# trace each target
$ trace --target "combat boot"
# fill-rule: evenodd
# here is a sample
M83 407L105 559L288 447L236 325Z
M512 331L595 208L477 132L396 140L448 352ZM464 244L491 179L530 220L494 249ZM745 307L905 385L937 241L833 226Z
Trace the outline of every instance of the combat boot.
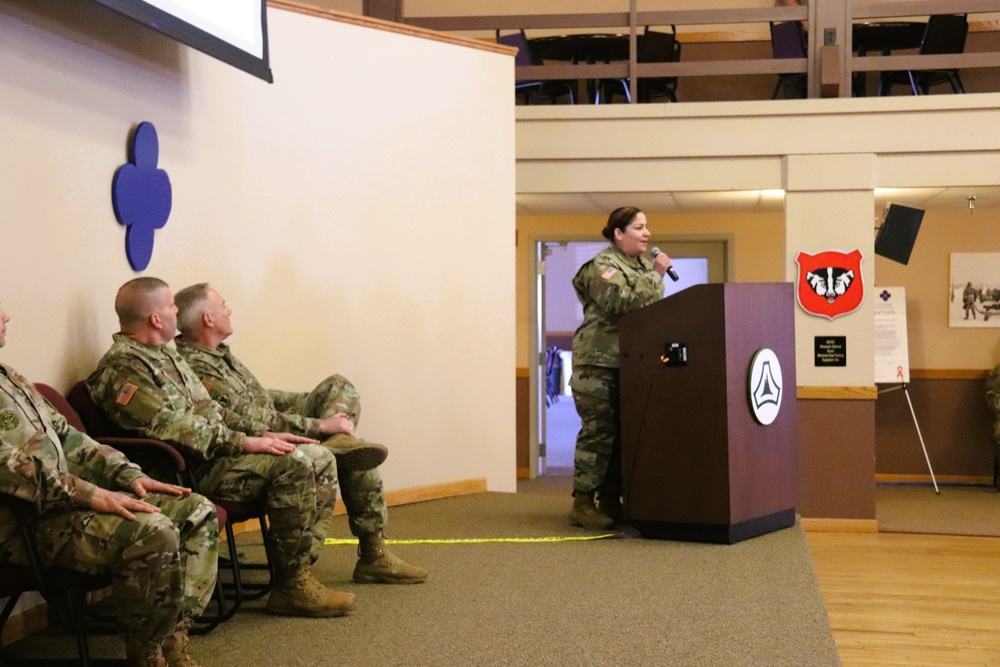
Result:
M570 525L581 527L591 530L608 530L613 528L615 524L613 520L598 510L595 504L594 493L574 492L573 507L568 516Z
M624 519L623 508L620 495L613 493L600 492L598 499L598 507L601 513L608 517L617 524L623 523Z
M366 441L343 433L331 436L321 444L333 453L337 461L338 468L357 471L364 471L374 469L387 459L388 449L383 445Z
M353 574L354 581L361 583L413 584L425 582L428 574L425 569L408 564L389 551L385 545L383 533L379 530L359 537L359 559Z
M162 647L162 652L168 667L201 667L188 653L190 641L189 632L193 624L192 618L181 618L173 632L165 638Z
M125 663L126 667L168 667L159 644L151 645L147 643L139 643L131 641L126 641L126 658Z
M331 617L345 615L353 609L355 596L353 594L336 592L326 587L316 580L307 566L293 572L275 574L272 589L266 607L267 612L278 615L316 617Z

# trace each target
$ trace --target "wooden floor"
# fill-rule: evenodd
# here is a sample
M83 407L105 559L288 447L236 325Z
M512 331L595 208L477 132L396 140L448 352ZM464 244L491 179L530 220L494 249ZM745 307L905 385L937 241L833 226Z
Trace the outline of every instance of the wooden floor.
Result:
M922 665L931 666L1000 665L1000 538L876 533L839 533L807 532L807 539L843 666L866 665Z

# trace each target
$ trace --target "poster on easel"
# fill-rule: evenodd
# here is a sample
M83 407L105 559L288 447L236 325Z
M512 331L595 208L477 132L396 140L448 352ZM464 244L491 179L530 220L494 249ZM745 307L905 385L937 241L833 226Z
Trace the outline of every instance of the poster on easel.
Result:
M874 358L875 362L874 377L876 383L889 383L908 384L910 380L908 356L905 291L904 287L879 287L875 289L874 322Z

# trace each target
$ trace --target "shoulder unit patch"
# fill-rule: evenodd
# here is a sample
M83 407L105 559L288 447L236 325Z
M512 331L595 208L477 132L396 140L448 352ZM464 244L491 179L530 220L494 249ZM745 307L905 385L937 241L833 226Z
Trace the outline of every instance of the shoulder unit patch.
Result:
M7 431L11 431L18 427L20 419L17 413L11 409L0 411L0 430Z

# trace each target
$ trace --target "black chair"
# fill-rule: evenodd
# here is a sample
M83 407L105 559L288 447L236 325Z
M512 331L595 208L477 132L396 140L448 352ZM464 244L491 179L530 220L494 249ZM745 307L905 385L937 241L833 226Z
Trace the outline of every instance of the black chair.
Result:
M676 27L672 25L672 33L653 31L647 26L639 39L637 57L637 63L664 63L679 62L681 57L681 45L676 38ZM662 97L671 102L677 102L676 93L679 81L677 77L640 77L637 84L637 96L640 103L652 102L654 98ZM607 81L610 88L608 98L612 99L620 87L627 101L631 102L629 78Z
M930 17L919 50L920 55L958 54L964 52L968 29L967 15L934 15ZM953 92L957 94L966 93L957 69L948 70L922 70L888 71L882 73L879 82L879 96L890 96L892 86L899 84L909 85L914 95L927 94L932 86L944 83L950 84Z
M553 105L561 96L567 96L570 104L575 104L575 80L515 80L515 101L521 100L525 105L545 99L549 100ZM501 36L497 29L496 43L516 47L518 51L515 57L515 66L531 66L542 65L543 61L534 54L523 30L509 35Z
M16 666L43 665L89 666L94 665L125 665L124 659L95 659L90 656L87 622L87 594L110 587L112 582L111 574L87 574L60 567L41 565L32 528L37 515L34 507L26 501L0 493L0 512L17 522L18 532L7 539L19 541L28 563L24 565L7 563L0 564L0 599L6 597L7 601L0 613L0 637L17 603L25 592L39 592L49 605L50 614L54 616L57 609L67 611L58 617L75 636L77 656L70 658L53 658L14 656L0 640L0 663Z
M271 570L269 564L241 563L236 546L233 524L256 519L260 522L262 534L266 536L266 510L262 500L252 503L242 503L207 497L216 507L219 528L226 536L227 555L220 554L219 571L216 594L216 614L200 618L191 632L197 634L207 632L234 615L240 608L244 599L256 599L265 596L270 588ZM190 471L189 463L181 451L169 443L153 439L131 437L121 431L92 400L84 382L79 380L66 395L67 407L77 415L84 431L102 443L118 448L151 475L198 490L196 481ZM170 463L166 466L161 458L157 463L148 459L148 454L130 448L131 443L154 443L161 450L169 453ZM267 571L266 581L258 583L244 583L241 569ZM232 577L231 582L223 582L221 575L226 571ZM227 599L226 590L231 591L233 598L231 602Z
M780 23L770 22L771 41L773 58L778 59L802 59L807 57L807 51L804 27L800 20ZM786 98L804 98L808 97L807 85L809 76L805 73L784 73L778 75L778 79L770 99L776 99L782 89L786 89Z

